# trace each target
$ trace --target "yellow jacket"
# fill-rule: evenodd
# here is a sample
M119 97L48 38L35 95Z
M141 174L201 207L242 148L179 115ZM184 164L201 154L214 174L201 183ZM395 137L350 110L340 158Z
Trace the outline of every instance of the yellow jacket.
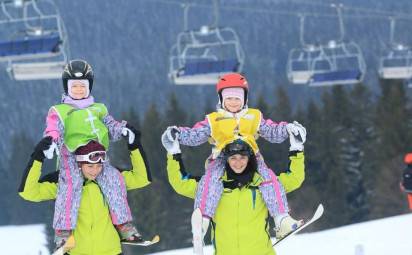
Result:
M211 142L215 147L214 155L216 155L228 144L238 139L242 139L250 145L255 153L259 151L256 141L258 137L258 132L261 121L262 114L259 110L250 108L242 110L241 112L235 114L222 110L206 115L209 122L211 131Z
M76 244L75 248L68 253L71 255L116 255L122 253L119 235L113 225L111 220L108 206L104 199L99 187L94 181L86 181L83 187L81 201L78 216L78 221L76 227L73 232ZM48 200L52 200L56 198L58 185L53 181L40 181L42 163L38 161L34 161L29 169L25 181L23 178L23 187L19 194L23 199L34 202L39 202ZM140 151L138 149L131 152L131 158L133 170L129 171L122 171L124 177L127 190L130 190L144 187L150 184L150 178Z
M251 183L244 188L229 189L225 188L215 214L212 220L212 242L215 248L215 255L271 255L275 254L270 240L268 220L268 211L258 188L263 179L256 173ZM197 181L190 177L183 171L182 162L174 159L172 155L168 155L167 164L168 178L171 185L178 194L191 198L195 197L197 185ZM285 188L286 192L290 192L300 187L304 180L304 155L302 151L298 153L290 156L290 171L283 173L278 176L279 180ZM225 174L222 181L228 181Z

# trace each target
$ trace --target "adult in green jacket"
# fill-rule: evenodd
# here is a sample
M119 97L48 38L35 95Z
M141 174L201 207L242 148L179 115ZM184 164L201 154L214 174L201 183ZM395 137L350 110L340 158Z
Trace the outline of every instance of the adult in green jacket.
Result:
M225 173L222 179L224 186L224 191L214 216L211 220L212 230L211 239L216 255L271 255L275 254L270 238L269 231L268 211L261 195L258 187L265 182L256 170L256 160L250 147L241 140L237 140L226 146L223 152L227 160ZM168 143L162 139L164 146L168 152L167 161L168 178L171 185L179 195L194 199L199 178L193 177L185 171L178 142ZM306 139L306 131L302 126L298 136L290 135L289 168L278 176L287 193L300 187L304 180L304 161L303 144Z
M85 180L83 187L78 217L78 221L73 233L75 244L74 248L67 252L71 255L114 255L121 254L121 244L119 235L112 223L108 206L98 185L94 180L100 173L96 163L93 169L93 164L88 164L91 168L86 172L82 169ZM58 171L40 178L41 174L42 163L45 157L43 151L47 150L51 144L51 139L47 137L42 139L36 147L33 153L21 183L19 190L19 194L23 199L34 202L38 202L55 199L57 194L58 184ZM140 188L147 186L151 181L151 176L144 156L144 152L140 143L140 135L135 131L135 140L128 145L131 157L132 170L121 172L128 190Z

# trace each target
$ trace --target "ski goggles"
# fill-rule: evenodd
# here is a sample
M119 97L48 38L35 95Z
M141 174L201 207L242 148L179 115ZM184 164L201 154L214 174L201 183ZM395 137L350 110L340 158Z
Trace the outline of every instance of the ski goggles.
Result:
M106 162L108 158L107 155L106 151L93 151L95 152L91 152L85 155L76 155L76 161L79 162L85 162L94 164L95 163L101 163Z

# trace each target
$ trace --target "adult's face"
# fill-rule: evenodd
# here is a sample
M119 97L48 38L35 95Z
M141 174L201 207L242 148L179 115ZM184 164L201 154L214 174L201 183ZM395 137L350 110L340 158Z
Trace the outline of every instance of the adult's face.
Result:
M228 163L231 168L235 173L240 174L244 172L247 166L249 159L249 157L244 155L238 154L237 154L230 156L228 159Z

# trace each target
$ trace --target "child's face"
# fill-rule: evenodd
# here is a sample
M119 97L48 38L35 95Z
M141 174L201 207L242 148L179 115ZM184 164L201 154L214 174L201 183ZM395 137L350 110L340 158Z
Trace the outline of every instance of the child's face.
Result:
M83 163L85 164L81 164L81 169L84 176L86 178L90 180L95 180L102 170L102 164L100 163L95 164Z
M87 94L87 90L86 85L79 81L74 81L70 88L71 96L74 98L72 99L77 99L77 100L85 98Z
M242 104L242 100L236 97L227 97L229 98L225 98L224 103L224 108L228 111L234 113L236 113L240 111L243 105Z

